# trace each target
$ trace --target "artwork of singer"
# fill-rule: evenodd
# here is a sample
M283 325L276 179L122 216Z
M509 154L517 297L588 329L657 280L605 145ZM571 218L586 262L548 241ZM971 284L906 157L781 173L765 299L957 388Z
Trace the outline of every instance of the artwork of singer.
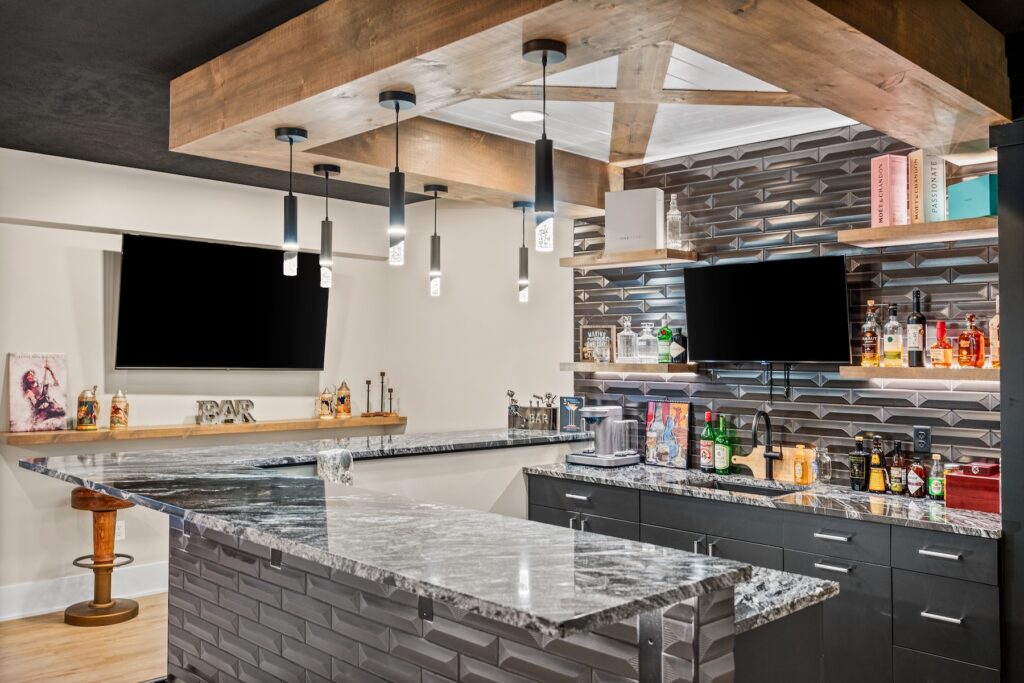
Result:
M10 353L8 357L9 385L9 418L11 431L48 431L67 429L66 360L64 354L36 354Z

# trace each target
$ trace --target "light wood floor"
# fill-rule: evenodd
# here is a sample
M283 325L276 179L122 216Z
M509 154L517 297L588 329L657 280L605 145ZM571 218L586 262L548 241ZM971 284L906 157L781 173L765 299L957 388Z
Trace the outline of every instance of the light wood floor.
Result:
M63 612L4 622L0 622L0 681L11 683L42 681L54 683L139 683L166 675L167 603L166 593L139 598L140 612L138 617L122 624L100 627L76 627L63 624Z

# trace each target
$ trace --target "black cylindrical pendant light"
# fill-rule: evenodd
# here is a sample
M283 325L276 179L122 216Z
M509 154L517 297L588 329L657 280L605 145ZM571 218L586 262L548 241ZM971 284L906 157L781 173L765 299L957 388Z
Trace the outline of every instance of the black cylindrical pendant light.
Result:
M441 239L437 232L437 202L439 193L448 193L448 186L441 184L428 184L424 186L424 192L433 193L434 213L434 231L430 241L429 293L433 297L439 297L441 292Z
M287 276L297 276L298 250L298 243L297 198L293 193L293 146L295 142L302 142L308 139L308 134L305 129L296 127L280 127L275 129L275 139L289 143L289 181L288 194L284 198L284 230L282 246L284 251L283 266L283 273Z
M535 247L538 251L552 251L554 247L553 243L554 190L553 144L546 134L546 70L548 65L560 63L566 59L566 46L564 42L548 39L535 39L523 44L523 56L526 61L542 64L542 137L535 142L535 186L534 207L537 223Z
M324 176L325 182L324 188L325 208L325 217L321 224L321 236L319 262L320 268L320 286L324 288L330 288L333 280L333 224L329 217L329 177L330 173L339 174L341 169L338 165L330 164L318 164L314 166L314 173Z
M525 241L526 210L534 206L533 202L521 200L513 202L513 207L521 210L522 214L522 244L519 251L518 301L526 304L529 300L529 251Z
M395 170L389 174L389 196L388 261L390 265L403 265L406 236L405 213L405 177L399 168L399 112L415 107L416 98L413 93L401 91L384 91L379 94L379 105L395 111Z

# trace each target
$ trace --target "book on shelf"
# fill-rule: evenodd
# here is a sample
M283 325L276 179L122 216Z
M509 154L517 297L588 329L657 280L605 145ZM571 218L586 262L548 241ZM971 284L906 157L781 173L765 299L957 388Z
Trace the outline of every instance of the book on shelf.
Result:
M871 227L907 224L909 220L908 211L908 173L907 156L889 154L875 157L871 160Z
M927 154L922 150L915 150L907 156L908 176L908 206L910 223L947 221L946 182L945 160L938 156Z

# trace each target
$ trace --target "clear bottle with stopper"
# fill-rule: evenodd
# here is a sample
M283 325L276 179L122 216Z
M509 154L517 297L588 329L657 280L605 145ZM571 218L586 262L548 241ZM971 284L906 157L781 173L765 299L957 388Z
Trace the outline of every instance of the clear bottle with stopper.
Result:
M640 363L653 364L658 362L658 341L653 332L653 323L645 323L642 323L642 331L637 340L638 355Z
M623 329L617 335L616 361L624 363L633 363L638 362L638 342L637 335L631 328L631 316L624 316L620 319Z
M682 214L677 203L677 195L674 193L670 195L670 203L669 208L666 214L666 232L665 247L672 249L683 249L684 245L683 224Z

